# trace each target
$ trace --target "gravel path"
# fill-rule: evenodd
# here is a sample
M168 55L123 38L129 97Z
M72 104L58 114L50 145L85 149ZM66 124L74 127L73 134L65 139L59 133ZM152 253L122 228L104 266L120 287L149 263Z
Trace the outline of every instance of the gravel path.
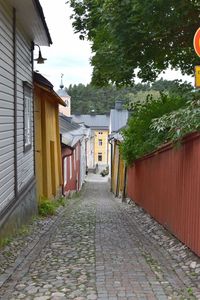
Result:
M89 176L86 184L80 197L70 200L68 205L64 208L60 208L58 215L45 221L37 221L33 224L31 233L27 236L14 239L12 243L0 252L1 265L0 284L0 299L4 300L33 299L39 300L58 299L95 300L137 300L196 299L200 299L200 259L173 237L151 218L140 208L133 204L122 203L111 194L106 180L98 181L98 176ZM11 255L4 255L10 251ZM17 252L13 253L16 246Z

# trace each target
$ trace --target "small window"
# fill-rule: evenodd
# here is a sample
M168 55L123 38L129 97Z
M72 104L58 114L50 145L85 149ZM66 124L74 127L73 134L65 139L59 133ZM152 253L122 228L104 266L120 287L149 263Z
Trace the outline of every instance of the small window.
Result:
M98 142L99 146L102 146L103 142L102 144L102 139L99 139Z
M97 133L100 135L101 135L104 133L102 132Z
M32 103L32 89L30 85L26 82L24 82L23 90L24 96L24 134L24 150L25 152L31 149L31 115L32 111L31 107Z
M98 153L98 161L101 162L102 160L102 153Z

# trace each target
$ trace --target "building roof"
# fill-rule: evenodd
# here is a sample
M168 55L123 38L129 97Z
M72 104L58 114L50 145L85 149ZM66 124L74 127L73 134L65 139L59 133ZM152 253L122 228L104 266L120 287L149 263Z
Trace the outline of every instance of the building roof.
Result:
M39 0L7 0L16 10L17 15L17 19L31 40L35 43L40 45L41 46L50 46L51 43L52 45L52 40L47 26L42 7L41 6Z
M60 132L61 134L71 131L79 129L81 126L71 120L73 119L62 114L59 115Z
M113 133L109 135L109 140L114 140L122 142L123 141L123 137L121 133L119 132L113 132Z
M50 94L53 100L59 103L60 105L65 106L66 106L66 104L57 94L53 89L53 86L50 81L49 81L43 76L39 73L38 72L34 72L33 77L35 86L37 86L41 89Z
M69 97L68 93L67 92L65 87L64 89L63 78L64 74L61 74L61 79L60 88L57 92L60 97Z
M65 145L72 148L83 138L85 134L84 129L85 131L85 128L72 121L72 118L64 116L65 115L60 114L59 119L60 128L61 138L61 143Z
M61 89L57 90L57 94L61 97L69 97L68 93L67 93L66 89L60 88Z
M72 117L73 121L79 124L84 123L87 127L88 125L91 129L95 129L108 130L109 128L110 116L105 114L104 115L86 114L84 115L72 115Z
M129 116L129 112L126 110L111 109L110 116L110 133L119 131L119 130L127 124L128 116Z
M49 45L52 44L52 41L49 31L45 18L42 7L39 1L40 0L34 0L36 6L38 11L43 24L44 28L45 29L49 44Z
M34 82L36 82L52 90L53 90L53 86L51 82L47 80L44 76L37 72L34 72L33 76Z

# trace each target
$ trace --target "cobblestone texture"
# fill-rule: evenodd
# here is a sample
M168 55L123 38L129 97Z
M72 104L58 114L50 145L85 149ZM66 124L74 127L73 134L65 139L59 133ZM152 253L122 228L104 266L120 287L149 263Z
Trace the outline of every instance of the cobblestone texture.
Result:
M96 181L99 176L91 176L91 181L87 182L82 195L78 198L70 200L70 204L65 208L61 208L59 214L53 218L36 222L32 227L31 232L28 236L17 238L8 246L0 252L1 265L0 288L0 299L5 300L31 299L42 300L55 299L98 300L139 300L194 299L200 299L200 259L173 237L140 208L133 204L122 203L109 192L108 184L104 181L100 183ZM12 255L4 255L10 251Z

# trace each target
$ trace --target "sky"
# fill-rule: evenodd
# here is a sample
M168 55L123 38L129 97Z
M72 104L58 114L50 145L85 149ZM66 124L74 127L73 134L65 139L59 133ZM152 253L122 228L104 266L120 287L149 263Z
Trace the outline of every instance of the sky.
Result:
M68 4L66 4L66 0L40 0L53 43L50 47L41 47L42 56L48 59L43 65L35 63L34 69L39 71L44 76L54 85L56 91L59 87L61 79L61 74L63 74L63 80L64 86L68 87L71 84L77 84L81 83L86 84L90 83L92 71L92 67L90 65L90 59L92 55L89 42L85 40L84 41L80 40L78 34L74 34L72 26L72 21L70 18L72 11ZM180 72L168 70L159 76L169 80L181 79L193 82L192 78L188 76L182 76ZM34 53L35 57L39 56L37 47Z
M91 52L89 42L80 40L78 34L74 34L70 18L72 12L69 5L65 4L66 0L40 0L41 5L42 5L45 17L53 43L50 47L41 47L42 56L48 59L43 65L35 63L34 69L39 71L44 76L54 85L56 91L59 87L61 79L61 74L64 74L63 78L63 82L66 87L70 84L76 84L81 83L86 84L90 82L92 70L89 61L91 56ZM38 57L38 48L35 48L35 57Z

